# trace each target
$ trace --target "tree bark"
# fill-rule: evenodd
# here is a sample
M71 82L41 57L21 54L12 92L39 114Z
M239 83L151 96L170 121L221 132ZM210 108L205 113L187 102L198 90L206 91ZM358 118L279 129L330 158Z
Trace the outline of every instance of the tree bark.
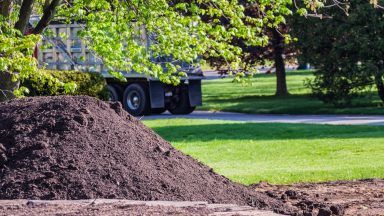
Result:
M23 35L29 22L30 17L33 9L33 5L35 0L24 0L21 6L19 15L18 20L15 25L15 29L18 29Z
M276 91L275 95L278 96L288 96L289 94L287 87L286 80L286 76L285 65L283 56L284 50L284 39L280 32L279 33L277 29L272 29L272 43L274 51L274 57L276 72Z
M380 75L376 75L375 77L375 81L378 93L379 96L382 101L384 102L384 86L383 77L380 73Z

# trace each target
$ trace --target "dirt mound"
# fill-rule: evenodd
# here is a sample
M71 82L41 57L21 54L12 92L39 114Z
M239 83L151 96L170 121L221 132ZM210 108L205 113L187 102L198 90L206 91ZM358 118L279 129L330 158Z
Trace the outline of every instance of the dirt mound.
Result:
M106 103L90 97L42 97L21 99L0 104L0 199L82 199L105 198L120 198L140 200L176 200L207 201L213 203L225 203L248 204L263 208L272 208L287 212L281 202L260 193L250 190L244 186L234 183L188 156L174 149L170 144L123 110L119 103Z

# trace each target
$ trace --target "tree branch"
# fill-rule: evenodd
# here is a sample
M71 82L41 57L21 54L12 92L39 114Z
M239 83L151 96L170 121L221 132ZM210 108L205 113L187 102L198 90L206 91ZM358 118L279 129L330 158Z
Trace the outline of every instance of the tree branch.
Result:
M15 25L15 29L18 29L23 34L28 23L32 12L33 6L35 0L24 0L22 3L19 14L18 20Z
M52 0L51 4L47 7L44 10L43 16L42 17L32 32L34 34L41 34L44 30L49 24L54 17L56 10L57 7L61 4L61 0Z
M45 11L49 6L51 1L49 0L45 0L44 2L43 11Z

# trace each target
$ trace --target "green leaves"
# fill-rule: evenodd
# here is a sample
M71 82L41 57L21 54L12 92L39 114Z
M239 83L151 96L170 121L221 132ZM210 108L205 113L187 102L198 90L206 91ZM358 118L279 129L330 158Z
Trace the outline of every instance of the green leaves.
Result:
M13 72L15 79L35 72L37 64L36 60L32 56L36 43L40 40L40 36L34 35L21 36L19 32L13 29L9 22L1 22L0 25L1 32L0 37L0 71Z
M230 68L237 69L241 66L241 49L230 42L236 39L242 39L248 46L261 46L266 45L268 41L262 30L265 26L275 26L286 21L284 17L292 13L288 6L292 5L292 0L279 0L275 1L265 0L258 1L250 0L244 1L240 4L237 0L196 0L192 1L142 0L75 0L71 1L62 1L54 18L64 20L68 23L77 21L84 24L79 36L83 39L89 49L102 59L105 64L116 77L122 79L121 74L113 71L134 71L156 77L167 83L177 84L180 77L179 70L175 65L177 61L196 65L196 59L202 56L207 56L223 58ZM12 27L17 20L19 8L15 7L10 17L1 24L0 49L0 69L19 73L18 76L24 76L34 72L37 66L31 55L39 37L35 35L25 36L16 31ZM45 1L37 0L33 12L42 15ZM260 11L260 17L249 16L245 10L245 5ZM307 0L304 5L321 5Z
M116 78L121 81L126 82L126 78L124 76L121 72L111 71L109 71L110 74Z
M236 38L240 38L250 45L260 46L266 44L266 38L260 35L264 25L276 25L285 21L284 16L291 13L287 6L292 1L282 1L276 2L262 1L258 4L263 7L273 6L273 10L265 10L265 20L246 15L244 7L235 0L209 0L187 1L173 3L163 0L155 0L141 1L137 0L125 1L113 1L101 0L97 1L89 0L76 0L70 5L62 5L59 16L73 20L86 21L84 28L81 34L82 38L87 41L87 45L105 62L112 71L135 71L157 77L167 83L173 82L178 79L177 68L170 66L176 62L185 62L194 65L199 56L210 56L224 58L229 67L239 67L241 50L230 42ZM157 61L160 57L164 60ZM254 1L249 1L250 5ZM228 24L223 25L223 21Z

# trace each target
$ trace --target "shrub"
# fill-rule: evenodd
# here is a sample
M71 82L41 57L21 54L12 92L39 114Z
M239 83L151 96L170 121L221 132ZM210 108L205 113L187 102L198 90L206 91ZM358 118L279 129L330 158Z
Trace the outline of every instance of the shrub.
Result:
M108 94L107 85L105 79L98 73L87 72L65 71L44 70L40 70L39 73L31 75L21 80L21 85L29 90L25 94L25 96L46 96L69 95L86 95L99 98L104 100L108 100ZM64 83L72 83L73 85L64 85ZM74 89L67 89L70 87Z
M293 35L299 39L298 44L302 57L318 69L315 73L315 80L308 84L312 89L315 96L328 103L347 106L350 104L352 99L358 96L363 96L369 91L375 87L380 98L384 103L384 42L383 38L384 32L384 11L374 8L368 1L362 0L354 0L347 2L350 7L348 14L336 7L328 8L324 8L321 13L329 15L333 19L297 19L293 29Z

